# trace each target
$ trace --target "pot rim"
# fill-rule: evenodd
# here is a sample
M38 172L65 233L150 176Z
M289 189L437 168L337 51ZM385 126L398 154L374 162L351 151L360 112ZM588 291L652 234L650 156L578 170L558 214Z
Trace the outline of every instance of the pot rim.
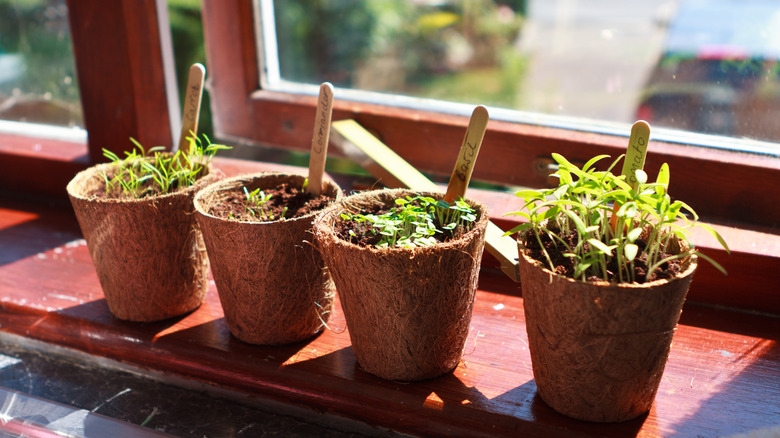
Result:
M330 204L321 210L310 212L305 215L287 219L268 221L248 221L218 217L211 214L206 211L206 203L203 198L209 194L220 191L232 189L250 182L270 177L291 177L297 179L299 178L301 182L307 178L305 175L293 173L269 171L246 174L242 174L220 180L207 185L198 191L193 198L193 204L197 213L212 220L237 224L254 225L280 224L293 222L301 220L309 220L318 215L323 214L332 208L336 204L342 193L341 188L334 182L326 179L322 181L326 184L331 185L336 189L336 196Z

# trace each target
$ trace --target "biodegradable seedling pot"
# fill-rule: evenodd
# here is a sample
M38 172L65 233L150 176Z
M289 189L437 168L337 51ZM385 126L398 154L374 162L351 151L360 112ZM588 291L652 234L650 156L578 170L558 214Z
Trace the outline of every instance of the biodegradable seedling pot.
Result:
M611 284L607 282L583 282L552 273L541 262L526 256L526 240L531 233L527 231L518 238L525 315L534 377L540 397L556 411L577 419L600 422L615 422L628 420L644 414L650 409L661 379L675 330L687 292L697 266L697 257L693 255L683 261L680 275L673 278L638 284ZM686 243L675 239L670 244L678 248ZM675 254L681 251L672 249L670 253Z
M651 129L645 121L638 121L632 126L627 153L614 160L606 170L597 170L596 163L609 156L601 155L592 158L579 167L558 153L551 154L559 168L551 175L558 179L558 187L541 190L521 190L515 194L524 200L523 210L511 213L527 219L506 234L518 232L519 263L528 337L534 376L540 397L555 410L571 417L598 422L626 421L644 414L650 409L659 385L686 295L700 258L726 273L719 263L695 249L688 239L693 228L704 228L728 251L727 243L711 226L698 222L698 216L691 207L669 195L670 169L665 163L660 166L655 182L643 170ZM620 176L611 172L622 159L624 165Z
M77 174L67 186L68 194L87 244L110 311L118 318L131 321L150 322L181 315L198 308L203 301L208 287L208 260L202 236L195 221L192 199L196 191L217 180L219 173L207 166L205 174L192 186L167 194L135 199L110 199L101 194L104 172L112 172L113 163L94 166Z
M228 327L233 335L248 343L268 345L286 344L306 339L318 333L324 328L332 309L335 289L319 252L315 247L312 222L320 210L289 219L261 222L254 222L218 217L210 212L211 208L225 202L230 194L244 194L244 186L249 193L256 189L267 190L286 183L293 187L302 187L305 177L298 175L263 173L229 178L208 187L196 195L195 202L198 221L203 231L212 267L212 271ZM324 182L322 194L335 200L342 194L339 187L331 182Z
M358 211L378 205L391 206L397 198L420 194L442 200L442 194L420 193L402 189L365 192L344 198L315 222L315 235L337 288L355 355L362 369L385 379L409 381L436 377L454 369L460 360L469 329L488 216L486 206L474 201L467 201L479 214L472 230L453 240L425 247L412 248L359 246L338 237L340 213L346 209Z

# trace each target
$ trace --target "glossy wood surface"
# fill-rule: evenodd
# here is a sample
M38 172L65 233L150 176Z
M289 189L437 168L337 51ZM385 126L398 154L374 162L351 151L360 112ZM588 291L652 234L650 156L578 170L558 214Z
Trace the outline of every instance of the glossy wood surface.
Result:
M656 401L649 414L626 423L602 425L571 420L552 411L536 395L528 349L519 285L486 266L481 275L470 333L462 362L454 372L437 379L415 383L384 381L362 371L354 358L340 307L332 317L329 329L309 341L282 347L256 347L237 340L228 332L213 282L205 303L190 315L158 323L142 324L119 321L109 314L86 246L69 205L1 197L0 202L0 330L69 347L152 370L168 373L267 399L305 407L416 435L435 436L634 436L725 436L780 423L780 320L777 316L757 315L690 304L686 305ZM248 169L242 162L225 159L220 163L228 175ZM251 168L273 169L277 166L261 164ZM696 288L703 275L693 281ZM740 294L755 286L746 285Z

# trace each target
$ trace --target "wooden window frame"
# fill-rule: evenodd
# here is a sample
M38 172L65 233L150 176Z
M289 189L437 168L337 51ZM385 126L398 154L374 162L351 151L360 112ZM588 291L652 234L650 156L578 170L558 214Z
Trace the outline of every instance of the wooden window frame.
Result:
M166 0L68 0L70 26L85 126L88 133L87 143L0 133L0 190L24 195L29 193L64 196L64 187L76 172L103 160L103 148L118 152L131 149L130 136L145 145L171 146L177 130L170 127L180 125L180 113Z

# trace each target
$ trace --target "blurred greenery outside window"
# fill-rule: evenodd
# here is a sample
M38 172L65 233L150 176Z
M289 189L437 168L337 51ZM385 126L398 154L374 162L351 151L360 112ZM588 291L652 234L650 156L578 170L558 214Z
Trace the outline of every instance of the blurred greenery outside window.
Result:
M780 114L780 3L775 0L602 0L598 2L572 0L254 0L262 18L258 43L263 46L262 87L280 91L313 93L313 85L326 80L341 88L341 97L466 115L476 103L491 107L491 118L613 134L625 134L633 120L647 119L667 140L730 148L780 155L780 148L767 142L780 142L780 125L774 122Z
M277 42L280 80L307 83L328 81L339 87L393 94L513 108L518 106L518 97L527 59L513 46L523 23L524 0L494 2L490 0L427 1L356 0L348 1L306 0L279 0L273 2Z
M0 0L0 120L5 121L52 125L60 127L75 128L74 133L82 132L83 118L70 34L66 0ZM16 127L25 126L11 123Z
M189 68L194 63L200 63L206 65L203 29L200 0L167 0L169 19L172 36L175 67L180 100L180 104L183 104L184 94ZM206 134L209 138L213 138L213 131L210 107L209 93L205 92L203 97L199 122L199 133Z

